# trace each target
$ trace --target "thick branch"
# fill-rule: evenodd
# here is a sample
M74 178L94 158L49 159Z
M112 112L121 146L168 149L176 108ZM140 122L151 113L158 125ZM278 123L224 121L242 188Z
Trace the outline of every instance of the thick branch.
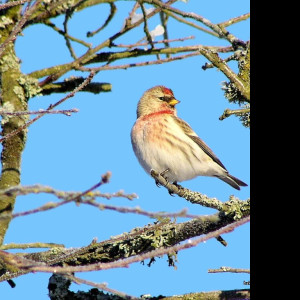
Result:
M64 93L69 92L73 90L85 80L86 79L81 77L79 78L74 78L61 82L49 83L51 84L46 84L41 88L43 88L41 92L44 95L48 95L54 93ZM102 92L110 92L113 86L109 83L90 83L84 87L81 91L88 92L95 94L98 94Z
M249 300L250 298L250 290L248 289L242 289L240 290L236 290L216 291L195 293L193 293L182 295L170 296L162 299L167 300L186 300L190 299L197 300L222 300L226 299L235 300Z
M49 280L49 284L48 286L50 299L56 300L58 294L60 300L77 299L77 293L80 299L89 299L106 300L110 299L117 300L144 300L142 299L153 300L163 299L166 300L213 300L222 300L226 299L237 300L250 299L250 290L248 289L233 290L192 293L182 295L170 296L166 296L152 297L150 296L138 298L115 290L109 289L106 284L101 283L97 283L89 281L73 276L65 276L58 274L53 274ZM97 288L97 290L94 288L86 292L80 291L76 292L70 291L71 280L78 284L83 283ZM103 290L114 294L114 296L100 291Z
M56 251L52 251L24 254L19 259L15 255L0 251L0 256L2 261L2 265L12 271L1 271L4 275L0 277L0 281L7 280L26 273L33 271L44 271L49 272L54 271L48 266L55 266L56 272L82 272L94 270L123 267L127 264L156 256L160 256L171 251L173 253L182 249L194 246L192 242L182 245L177 245L176 248L168 250L166 248L191 238L205 234L211 234L210 238L215 237L220 234L234 230L223 226L235 223L236 215L230 214L219 213L209 216L203 216L193 220L177 224L166 220L161 223L146 226L140 229L134 229L129 233L125 233L109 240L98 243L94 241L88 246L78 249L67 249L57 248ZM244 216L249 216L249 211L244 213ZM123 260L130 257L127 262ZM58 267L63 265L63 269ZM248 220L244 220L241 224Z
M65 276L58 274L53 274L49 280L49 284L48 286L50 299L57 299L57 295L59 295L60 300L64 300L75 299L78 293L78 297L82 299L89 299L106 300L110 299L117 300L125 300L123 299L131 300L136 299L140 300L144 299L151 300L156 300L160 299L169 300L208 300L206 299L215 300L222 300L226 299L237 300L250 299L250 290L248 289L217 291L194 293L172 296L167 296L153 297L149 296L145 297L137 298L121 292L119 291L109 289L105 284L101 283L97 283L85 280L77 277L71 276ZM70 291L71 280L78 284L83 283L97 288L97 290L94 288L86 292L80 291L76 292ZM103 292L101 290L107 291L114 294L114 296Z
M11 112L27 110L27 98L23 87L20 82L21 73L20 70L19 60L16 56L14 49L14 44L10 42L3 44L12 36L11 33L18 29L11 24L4 28L5 29L0 28L0 45L2 42L3 49L2 56L0 60L0 78L1 102L2 108ZM11 139L4 141L2 145L3 146L1 156L2 167L0 181L0 190L20 184L20 177L21 173L20 169L21 163L21 157L25 144L27 132L23 131L18 133ZM2 244L5 234L10 222L15 200L15 196L8 195L0 198L0 216L5 216L5 219L0 220L0 245ZM4 116L1 121L2 131L2 136L7 136L17 128L25 124L25 123L29 116ZM11 18L20 19L18 7L10 8Z

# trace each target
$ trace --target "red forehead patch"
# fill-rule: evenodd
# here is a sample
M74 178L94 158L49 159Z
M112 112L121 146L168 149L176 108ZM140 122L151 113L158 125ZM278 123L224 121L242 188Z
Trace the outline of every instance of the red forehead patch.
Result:
M173 96L173 91L172 90L165 87L163 89L164 94L170 95Z

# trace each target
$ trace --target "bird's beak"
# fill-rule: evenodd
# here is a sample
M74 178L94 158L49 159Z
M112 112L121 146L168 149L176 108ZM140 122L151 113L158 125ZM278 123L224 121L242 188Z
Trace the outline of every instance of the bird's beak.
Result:
M181 102L180 101L174 98L173 98L169 100L168 103L170 105L173 107L177 104Z

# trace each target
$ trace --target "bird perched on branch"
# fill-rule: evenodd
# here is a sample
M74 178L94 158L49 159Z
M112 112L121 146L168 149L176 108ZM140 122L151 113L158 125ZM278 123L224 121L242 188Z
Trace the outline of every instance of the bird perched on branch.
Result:
M187 123L178 117L175 105L180 102L175 98L172 90L163 86L156 86L149 89L144 93L139 102L137 108L137 119L131 131L131 140L134 152L139 162L149 175L152 169L158 172L168 181L174 183L185 181L200 176L210 176L219 178L236 189L240 190L240 186L248 186L243 181L229 174L226 168L213 152L198 136Z

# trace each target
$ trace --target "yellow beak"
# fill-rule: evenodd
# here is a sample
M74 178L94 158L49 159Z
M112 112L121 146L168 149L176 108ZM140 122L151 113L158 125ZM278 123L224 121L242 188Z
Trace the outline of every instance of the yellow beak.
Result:
M174 106L179 103L180 103L180 101L174 98L172 100L171 98L169 102L168 100L168 104L172 106Z

